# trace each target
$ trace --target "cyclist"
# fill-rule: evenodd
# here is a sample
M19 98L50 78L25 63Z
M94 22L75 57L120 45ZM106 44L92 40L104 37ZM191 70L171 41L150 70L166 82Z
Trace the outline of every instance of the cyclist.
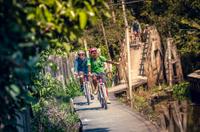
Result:
M79 50L78 53L78 55L76 59L75 58L74 67L74 73L75 71L74 75L76 76L80 76L81 91L82 89L83 91L83 78L85 74L88 75L88 67L87 62L88 60L86 56L85 57L85 52L83 50ZM92 99L94 98L92 94L91 95L91 99Z
M118 63L111 61L108 60L104 57L99 55L97 51L97 48L91 48L90 51L90 58L88 60L88 67L89 75L92 75L93 83L96 93L97 91L97 79L96 75L98 75L102 76L102 79L106 86L105 66L105 62L114 64L118 64ZM108 97L108 92L106 88L106 93L107 93L106 97L105 97L107 101L107 103L111 103Z
M135 40L136 40L136 38L140 39L141 28L140 23L136 20L135 20L132 25L133 32Z

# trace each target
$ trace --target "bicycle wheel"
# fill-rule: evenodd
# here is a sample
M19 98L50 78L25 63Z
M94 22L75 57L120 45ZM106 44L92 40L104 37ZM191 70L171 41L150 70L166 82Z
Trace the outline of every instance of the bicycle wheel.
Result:
M102 108L104 107L103 102L103 97L101 87L101 85L98 85L98 99Z
M104 84L103 86L102 84L100 88L101 98L100 100L102 108L107 109L108 108L106 100L105 96L106 98L104 90L105 88Z
M86 96L86 84L87 83L83 82L83 91L85 98Z
M108 107L106 99L106 93L107 95L106 90L104 83L102 86L102 90L103 98L104 109L107 109Z
M90 93L88 88L88 84L86 82L85 84L85 92L88 105L90 105Z

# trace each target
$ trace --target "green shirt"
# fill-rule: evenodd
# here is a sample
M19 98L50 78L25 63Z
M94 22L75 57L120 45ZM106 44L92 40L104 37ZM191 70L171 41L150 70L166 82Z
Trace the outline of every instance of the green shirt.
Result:
M104 69L105 71L104 66L105 68L104 63L105 62L108 60L104 57L102 56L97 57L99 58L94 59L92 58L88 59L88 65L92 66L91 67L91 72L94 73L98 73L96 74L100 73L104 73L105 72Z

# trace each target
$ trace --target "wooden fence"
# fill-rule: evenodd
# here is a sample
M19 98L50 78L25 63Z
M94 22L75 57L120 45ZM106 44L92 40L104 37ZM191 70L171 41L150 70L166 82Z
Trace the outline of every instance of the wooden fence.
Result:
M46 73L50 73L51 75L57 79L62 82L63 86L65 86L68 80L73 76L73 72L74 62L76 55L75 57L75 53L71 53L73 54L68 54L70 55L65 57L63 56L57 56L53 55L49 56L48 61L52 62L56 67L56 69L54 69L50 66L49 65L44 68L44 72Z
M54 70L52 69L55 69L50 67L52 66L47 65L44 69L44 73L49 73L54 77L60 81L62 82L63 86L65 86L67 82L73 75L73 69L74 65L75 53L72 53L65 57L63 56L53 56L55 55L49 56L49 57L47 61L49 61L53 63L57 68ZM17 124L19 125L18 130L20 132L31 132L31 111L30 107L26 107L26 108L23 112L19 113L19 117L17 117Z

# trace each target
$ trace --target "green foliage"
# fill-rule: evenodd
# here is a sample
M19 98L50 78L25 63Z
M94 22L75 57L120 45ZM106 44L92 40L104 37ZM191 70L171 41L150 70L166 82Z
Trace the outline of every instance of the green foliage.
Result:
M41 52L48 47L65 50L69 52L71 47L73 47L71 41L77 39L82 31L89 25L94 24L97 17L107 13L107 8L106 3L102 0L93 0L89 1L85 0L32 0L27 1L23 0L0 0L0 36L1 40L0 49L0 62L2 65L0 71L0 85L1 89L0 96L0 131L16 131L16 118L21 109L27 106L34 100L32 92L34 90L33 83L31 79L33 73L35 73L35 65Z
M36 109L36 107L34 107L34 117L32 121L32 130L33 132L37 132L38 130L42 130L48 132L53 132L57 131L61 132L70 131L76 131L80 128L79 127L77 124L79 120L78 116L76 113L72 113L69 104L65 102L57 101L53 99L49 99L48 101L49 102L39 106L40 108L41 109Z
M62 83L54 78L49 74L47 74L43 75L41 72L35 80L34 83L35 89L39 92L35 92L38 94L39 102L33 105L32 105L34 116L32 123L34 130L34 131L38 131L42 126L42 129L49 132L60 131L67 131L65 130L71 131L75 129L79 126L75 126L78 122L79 118L76 114L71 112L71 109L69 103L70 98L74 98L76 96L81 95L80 86L78 82L74 79L69 80L65 87L63 87Z
M38 78L34 80L34 83L35 89L39 91L39 95L40 99L44 98L45 99L51 98L55 96L56 95L58 94L56 93L62 90L63 90L61 82L60 82L52 77L51 76L50 74L45 74L44 76L41 72L37 77Z
M177 38L181 37L181 39L177 39L178 43L177 44L179 48L179 50L184 51L183 47L187 48L186 52L182 52L183 54L189 52L193 52L194 50L196 54L199 54L199 43L199 39L197 38L199 35L199 23L200 21L198 15L200 12L200 6L199 4L195 4L193 3L198 3L197 0L190 0L186 1L182 0L173 1L169 0L169 1L160 0L158 1L150 1L143 3L139 3L134 5L133 8L134 13L137 13L137 18L141 20L142 22L147 23L155 24L159 30L163 38L164 37L168 37L170 36L169 31L173 37ZM191 34L192 32L193 39L189 39L191 38ZM185 39L182 38L183 34ZM184 44L184 47L180 46ZM195 49L196 45L198 48ZM140 8L139 10L137 9ZM193 47L194 49L191 48Z
M151 117L152 115L153 117L154 112L153 114L153 109L152 108L149 104L147 98L144 97L140 95L134 94L133 98L134 108L139 112L145 114L143 115L148 115L150 119Z
M106 19L103 17L97 20L98 22L96 26L86 30L83 35L83 37L87 40L88 46L89 47L97 47L101 49L103 55L107 57L109 57L108 53L109 54L111 55L111 59L113 59L115 60L119 58L120 46L121 42L124 40L125 30L124 20L123 18L122 9L120 8L116 8L112 10L114 10L116 18L116 22L114 23L112 19ZM134 16L132 16L130 11L128 9L127 12L127 18L129 23L131 24L134 19ZM103 35L102 24L104 25L106 38L108 42L108 47L105 43L105 40ZM118 19L119 18L121 19Z
M182 100L186 98L187 96L188 98L189 92L189 83L187 82L182 82L182 83L174 85L173 88L173 96L180 100Z
M64 87L63 86L61 82L54 78L48 73L44 75L45 74L40 73L40 75L39 73L36 79L35 77L34 84L35 90L39 91L37 93L41 101L42 100L47 100L51 98L60 97L64 97L68 99L67 101L69 102L69 98L73 98L79 95L81 95L80 86L78 82L73 78L70 79Z
M103 9L107 8L106 7L102 5L106 5L104 1L102 0L86 1L88 0L71 0L65 1L55 0L51 0L51 2L43 1L31 1L27 3L31 6L25 10L29 12L29 14L27 17L28 20L36 20L37 22L37 26L39 26L43 33L44 33L53 40L57 41L58 37L64 40L70 39L71 40L75 40L80 33L80 31L84 29L85 28L87 23L90 24L94 24L94 21L98 18L95 16L99 15L104 14L102 13L107 11ZM103 8L98 8L97 5L100 7L105 7Z
M166 44L166 37L173 37L177 46L178 49L183 57L182 59L184 63L183 68L188 70L184 71L185 75L195 70L196 69L200 68L199 64L200 52L200 21L199 17L200 11L200 7L199 0L177 0L175 1L171 0L165 1L167 0L148 0L150 1L140 2L133 5L132 6L132 11L133 13L139 21L143 23L155 25L158 29L161 36L163 42ZM195 58L195 64L194 61L190 61L184 62L184 60L194 60ZM187 65L190 64L193 63L193 65Z
M68 82L66 86L66 92L67 96L71 97L69 98L74 98L74 97L82 94L80 90L80 85L78 81L76 79L72 78L68 81Z

